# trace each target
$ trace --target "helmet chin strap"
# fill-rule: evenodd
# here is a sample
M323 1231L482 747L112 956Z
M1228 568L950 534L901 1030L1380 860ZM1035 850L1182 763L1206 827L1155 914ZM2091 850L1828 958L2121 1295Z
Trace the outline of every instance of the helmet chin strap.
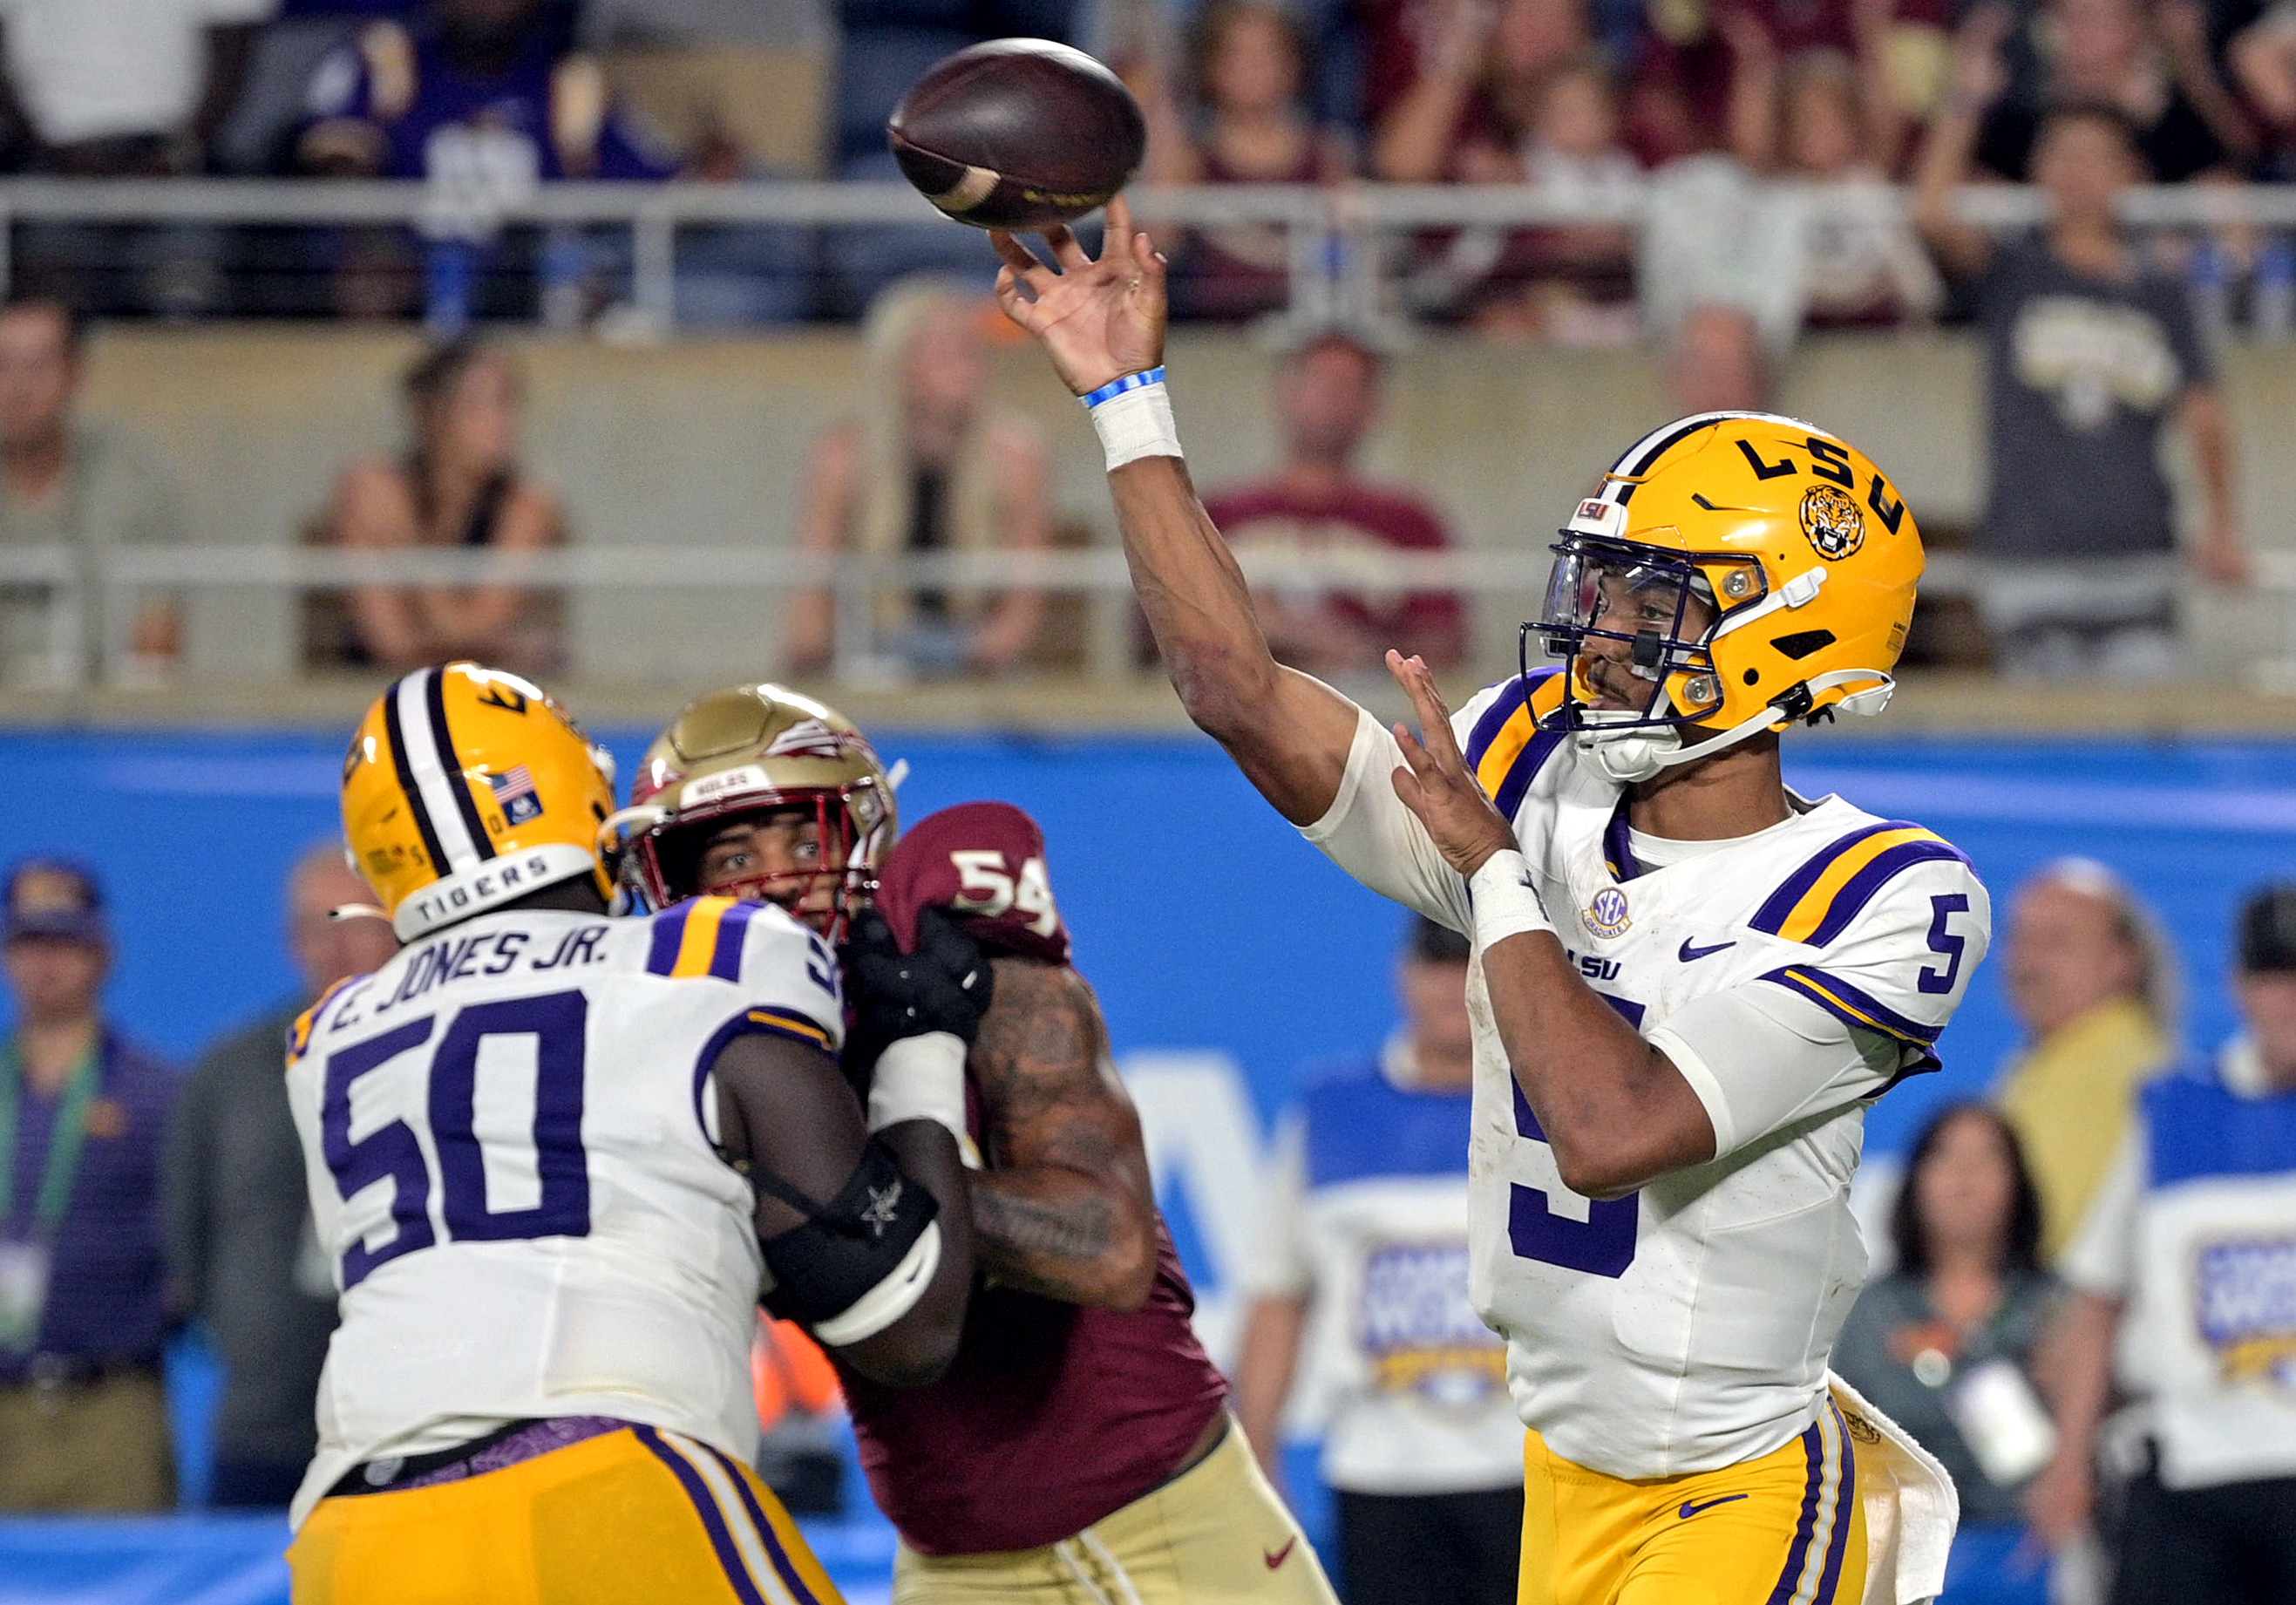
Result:
M1735 725L1693 745L1684 745L1678 728L1640 728L1607 733L1598 728L1578 731L1574 740L1608 779L1625 786L1648 780L1669 769L1718 754L1790 719L1774 704ZM1857 717L1876 717L1885 710L1896 689L1893 676L1880 671L1851 669L1826 672L1803 682L1801 688L1813 695L1856 681L1875 681L1865 689L1849 694L1835 706L1844 714Z

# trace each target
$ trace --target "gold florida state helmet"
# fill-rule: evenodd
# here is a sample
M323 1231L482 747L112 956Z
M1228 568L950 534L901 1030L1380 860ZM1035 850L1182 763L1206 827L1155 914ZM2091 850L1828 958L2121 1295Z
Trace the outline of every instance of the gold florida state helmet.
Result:
M589 740L565 709L525 679L465 661L414 671L400 679L371 706L354 735L342 772L341 807L348 859L378 894L398 935L404 942L562 881L589 874L605 895L611 890L597 852L597 830L613 804L613 760Z
M743 684L712 692L689 704L647 749L633 783L631 804L609 819L598 839L626 891L644 907L664 908L698 893L700 866L714 828L740 816L795 812L808 816L816 832L810 861L712 888L715 893L780 903L835 941L875 889L877 872L898 833L894 780L857 727L828 705L775 684Z
M1555 718L1614 779L1628 783L1829 711L1876 716L1889 703L1924 561L1915 522L1891 482L1865 454L1806 423L1769 414L1716 413L1684 418L1648 435L1621 457L1561 531L1544 617L1522 628L1523 668L1528 673L1534 637L1570 663L1569 692ZM1649 687L1643 697L1620 696L1621 674Z

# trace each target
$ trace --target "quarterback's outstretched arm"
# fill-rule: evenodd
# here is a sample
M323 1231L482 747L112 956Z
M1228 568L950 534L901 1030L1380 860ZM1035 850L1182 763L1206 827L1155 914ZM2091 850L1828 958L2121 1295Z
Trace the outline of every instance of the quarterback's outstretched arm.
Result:
M1193 720L1229 751L1249 779L1290 822L1303 827L1323 817L1337 795L1358 720L1356 706L1324 684L1275 663L1259 625L1242 571L1197 497L1181 457L1149 454L1112 469L1109 479L1136 590L1176 689ZM1070 391L1081 398L1162 364L1167 304L1164 260L1145 235L1135 231L1124 200L1110 202L1103 255L1095 261L1064 226L1046 235L1056 266L1047 266L1009 234L991 235L1002 259L996 294L1007 316L1037 339Z
M793 1316L862 1374L891 1386L915 1386L936 1379L955 1357L970 1294L974 1261L964 1172L953 1133L933 1119L912 1119L888 1126L873 1140L837 1061L818 1049L772 1035L744 1035L729 1041L714 1062L722 1153L749 1177L756 1191L755 1228L777 1284L775 1308ZM925 1209L903 1192L920 1187L937 1207Z
M1423 722L1421 737L1398 725L1394 732L1407 767L1394 773L1394 788L1468 886L1475 906L1471 924L1496 1025L1513 1076L1546 1137L1565 1186L1595 1198L1623 1195L1663 1174L1713 1158L1718 1145L1707 1107L1680 1070L1587 984L1543 918L1513 829L1465 766L1439 693L1423 662L1390 652L1388 661Z

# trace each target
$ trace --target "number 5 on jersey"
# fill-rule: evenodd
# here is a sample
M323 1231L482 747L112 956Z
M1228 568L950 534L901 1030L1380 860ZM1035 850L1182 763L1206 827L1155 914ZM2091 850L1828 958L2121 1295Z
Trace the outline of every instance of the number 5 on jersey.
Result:
M1585 1221L1555 1212L1545 1189L1518 1183L1509 1189L1508 1231L1511 1248L1515 1256L1608 1279L1620 1277L1636 1256L1640 1200L1636 1193L1617 1199L1590 1201ZM1547 1147L1544 1134L1518 1083L1511 1086L1517 1136ZM1600 995L1638 1030L1644 1010L1641 1005L1606 994Z

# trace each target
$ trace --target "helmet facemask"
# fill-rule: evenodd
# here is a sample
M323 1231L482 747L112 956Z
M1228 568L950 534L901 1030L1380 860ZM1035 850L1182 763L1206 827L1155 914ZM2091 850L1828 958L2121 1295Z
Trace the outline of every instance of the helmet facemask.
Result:
M640 901L657 910L704 894L770 902L781 907L834 943L842 941L853 918L867 906L877 887L877 865L890 844L890 811L871 779L840 787L799 786L744 794L645 819L644 807L624 811L636 828L626 835L619 871ZM702 867L713 840L731 824L759 824L778 815L796 818L800 852L811 851L811 863L725 878L704 887Z
M1528 674L1533 638L1569 664L1568 692L1555 721L1562 728L1603 735L1676 730L1713 716L1724 703L1712 646L1725 608L1759 597L1767 589L1759 562L1735 554L1691 554L1565 531L1553 547L1556 556L1542 619L1522 629L1522 668ZM1624 657L1596 646L1609 641L1625 646Z

